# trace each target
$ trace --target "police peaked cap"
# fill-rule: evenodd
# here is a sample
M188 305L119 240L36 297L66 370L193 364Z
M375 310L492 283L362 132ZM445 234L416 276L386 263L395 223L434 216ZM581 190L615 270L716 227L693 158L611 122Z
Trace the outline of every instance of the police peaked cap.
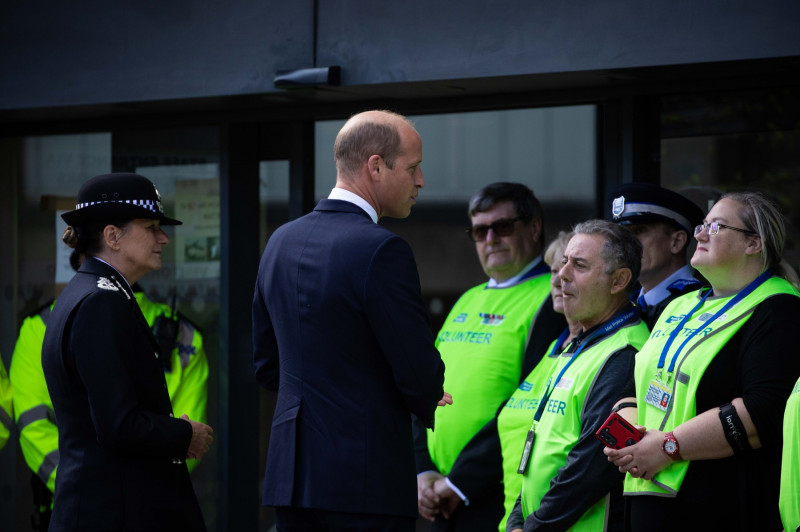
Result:
M95 176L84 183L78 192L76 209L62 214L62 218L68 225L79 226L89 222L138 219L158 219L162 225L180 225L182 222L165 216L161 201L161 196L153 183L145 177L134 173L112 173Z
M612 190L612 210L613 220L624 225L663 222L685 231L689 236L693 235L694 227L702 223L704 213L695 203L678 193L658 186L644 183L629 183L618 186Z

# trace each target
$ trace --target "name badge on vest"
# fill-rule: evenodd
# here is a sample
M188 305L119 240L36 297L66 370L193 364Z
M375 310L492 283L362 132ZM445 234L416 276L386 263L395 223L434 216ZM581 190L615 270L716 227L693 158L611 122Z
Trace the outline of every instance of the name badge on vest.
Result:
M520 462L517 472L519 474L524 474L526 470L532 449L533 444L535 439L535 430L532 426L527 436Z
M672 390L668 388L656 380L651 380L645 397L644 399L645 403L653 406L663 411L666 411L672 399Z

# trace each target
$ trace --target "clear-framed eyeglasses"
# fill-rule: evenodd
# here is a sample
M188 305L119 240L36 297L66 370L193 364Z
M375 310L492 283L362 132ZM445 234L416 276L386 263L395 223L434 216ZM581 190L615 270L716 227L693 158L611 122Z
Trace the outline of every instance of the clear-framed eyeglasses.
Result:
M703 224L697 225L694 229L694 236L696 237L703 231L705 231L707 235L712 236L718 234L720 229L723 228L734 230L745 234L758 235L756 232L727 225L716 222L704 222Z

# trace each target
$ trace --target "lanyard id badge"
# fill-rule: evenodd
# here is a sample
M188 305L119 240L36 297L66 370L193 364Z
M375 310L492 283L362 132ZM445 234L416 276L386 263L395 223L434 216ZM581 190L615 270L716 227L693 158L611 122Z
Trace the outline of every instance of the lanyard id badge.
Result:
M622 327L639 319L639 312L635 308L616 316L603 327L597 329L583 340L575 352L558 374L553 382L552 374L545 387L545 392L535 413L532 426L528 433L519 466L517 472L523 475L527 467L535 439L535 428L542 416L549 399L554 389L568 386L566 382L559 385L566 371L591 341L602 335L609 335ZM569 331L565 330L559 338L551 353L555 353L565 339Z
M708 290L693 309L685 315L679 324L671 333L662 350L658 363L655 378L650 381L644 402L666 412L673 397L672 390L667 387L660 381L670 347L698 309L702 307L712 290ZM727 311L732 308L772 276L772 272L768 269L762 273L734 296L718 311L705 321L706 327L713 322ZM675 369L676 363L681 353L693 337L701 331L702 327L696 327L680 345L673 355L667 371L667 383Z
M672 399L672 390L660 382L656 378L650 381L647 392L644 399L644 403L654 406L659 409L666 412Z
M519 466L517 472L519 474L524 474L527 468L533 445L535 438L535 421L528 433L525 443Z

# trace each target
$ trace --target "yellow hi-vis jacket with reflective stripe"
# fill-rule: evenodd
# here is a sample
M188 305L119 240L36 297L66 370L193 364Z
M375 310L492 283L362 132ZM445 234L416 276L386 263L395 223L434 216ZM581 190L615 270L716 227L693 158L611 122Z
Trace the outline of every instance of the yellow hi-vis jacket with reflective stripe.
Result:
M56 472L59 460L57 424L42 368L41 353L47 320L55 301L28 317L23 321L12 358L10 373L11 382L20 393L14 394L14 411L22 453L29 468L54 492ZM170 359L169 371L164 371L169 394L176 417L186 413L191 420L206 422L208 363L203 347L202 336L188 320L173 316L169 306L148 300L142 292L136 292L135 296L149 325L153 327L157 318L162 315L178 320L178 335ZM197 464L198 460L186 460L190 472Z

